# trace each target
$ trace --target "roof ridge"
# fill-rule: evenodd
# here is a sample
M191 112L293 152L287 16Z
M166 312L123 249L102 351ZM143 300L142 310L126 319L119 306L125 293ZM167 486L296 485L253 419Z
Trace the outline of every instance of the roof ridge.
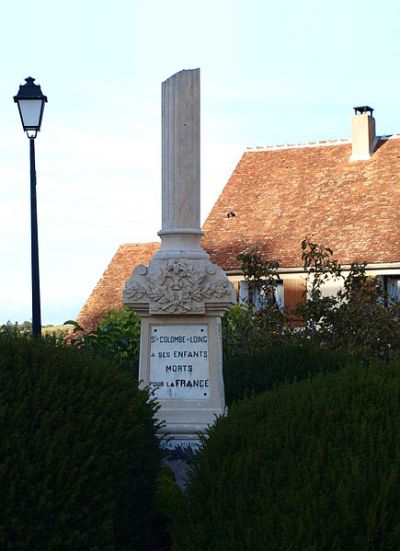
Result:
M249 146L245 149L248 151L259 151L272 150L291 149L295 149L309 147L318 147L325 146L340 145L346 143L350 143L350 140L346 139L338 139L336 140L323 140L303 143L291 144L284 144L260 146Z
M138 246L142 247L143 246L156 245L160 245L160 241L158 241L154 240L156 241L138 242L129 242L123 243L119 245L119 249L126 248L138 247Z
M342 138L332 140L324 140L293 144L265 145L267 146L248 146L245 151L252 151L250 152L259 151L269 151L289 149L297 149L315 147L322 147L348 144L352 143L350 139ZM400 139L400 132L395 134L377 136L377 139L379 140Z

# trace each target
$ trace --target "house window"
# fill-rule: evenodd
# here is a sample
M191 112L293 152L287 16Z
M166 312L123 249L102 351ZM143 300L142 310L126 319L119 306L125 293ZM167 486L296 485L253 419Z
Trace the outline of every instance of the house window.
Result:
M239 304L242 306L246 306L248 303L249 294L248 287L248 282L244 280L243 280L239 282Z
M383 289L383 294L385 305L389 305L394 302L400 302L400 276L383 276L381 281Z
M387 291L388 299L392 301L400 301L400 278L388 278L388 282Z
M272 302L280 309L278 310L283 310L284 306L284 297L283 282L279 279L273 291ZM239 304L243 306L248 305L249 301L249 292L248 281L243 280L239 282ZM254 305L257 310L261 310L266 301L265 293L261 290L256 289L253 293L252 301Z

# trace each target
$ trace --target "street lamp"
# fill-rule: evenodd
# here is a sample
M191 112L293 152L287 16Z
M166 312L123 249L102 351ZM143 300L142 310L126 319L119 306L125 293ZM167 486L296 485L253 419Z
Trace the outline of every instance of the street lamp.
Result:
M33 336L38 338L41 334L40 282L39 275L38 229L37 217L36 180L35 155L34 141L40 128L44 109L44 105L47 101L47 97L43 95L39 85L34 84L34 78L30 77L25 79L26 84L20 85L18 93L13 100L17 103L23 128L29 138L30 148L30 187L31 209L31 259L32 281L32 328Z

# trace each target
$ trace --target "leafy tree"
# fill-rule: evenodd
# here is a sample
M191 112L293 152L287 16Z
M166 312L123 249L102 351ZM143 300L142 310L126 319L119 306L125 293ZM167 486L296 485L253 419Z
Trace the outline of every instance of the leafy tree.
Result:
M226 314L224 322L224 335L226 347L231 355L246 348L254 349L280 342L310 340L320 345L335 348L345 348L357 353L389 358L400 351L400 305L392 300L388 305L377 279L369 277L366 272L366 263L353 263L346 276L343 268L334 257L332 249L306 238L301 243L303 266L307 276L307 289L304 302L299 304L295 310L280 312L273 300L273 292L277 282L279 266L278 261L268 262L255 253L243 253L237 257L242 263L242 270L249 287L249 303L247 313L236 309ZM338 281L344 285L336 295L326 296L323 292L323 286L332 281ZM290 328L290 321L294 318L303 320L302 327ZM256 309L252 303L260 295L265 301Z
M396 307L393 303L390 308L385 307L382 297L382 290L377 279L366 274L366 263L352 263L348 275L344 278L342 266L334 260L332 250L312 243L308 238L302 242L304 269L308 272L311 283L306 301L296 309L304 317L305 325L299 336L304 338L316 340L322 344L333 348L342 347L365 355L376 355L387 358L400 351L400 326L394 315ZM322 293L322 286L328 280L338 280L343 280L343 286L335 296L325 297Z
M259 310L276 305L274 294L279 278L278 270L279 268L279 261L265 261L257 252L244 252L239 254L237 258L241 263L243 274L248 285L248 301L249 305L253 305L257 304Z
M367 277L365 273L365 265L358 265L352 264L349 275L344 282L344 287L338 294L339 307L333 313L333 330L332 346L341 345L367 355L376 355L387 358L400 351L400 326L395 314L397 310L394 302L390 307L386 307L382 300L382 290L376 279Z
M333 252L330 248L312 242L309 238L305 238L301 243L303 267L308 276L306 294L304 303L299 304L294 313L304 321L304 325L302 333L304 337L322 340L322 335L330 331L331 327L331 312L337 307L338 297L334 296L324 296L322 292L322 286L329 281L343 280L342 268L333 257ZM294 314L290 312L289 315Z
M275 291L279 278L278 270L279 266L279 261L266 261L256 252L244 252L238 255L244 276L248 286L248 300L245 308L238 305L232 309L224 316L223 321L224 350L226 355L233 355L246 348L266 346L281 340L286 331L283 314L280 310L275 299Z

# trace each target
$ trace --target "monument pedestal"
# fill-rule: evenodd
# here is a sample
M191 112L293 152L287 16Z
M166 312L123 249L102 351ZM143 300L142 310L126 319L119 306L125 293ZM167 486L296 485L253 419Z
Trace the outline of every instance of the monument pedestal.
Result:
M161 406L158 415L160 421L164 422L161 434L172 434L178 439L190 440L199 432L204 432L208 425L212 424L217 416L222 415L225 407L222 374L222 345L220 316L215 315L169 316L151 316L142 318L139 375L140 384L149 388Z
M210 262L206 253L199 249L196 255L174 251L160 253L161 249L154 256L148 268L142 265L135 269L126 284L123 296L125 305L135 310L141 318L141 332L139 374L140 386L148 387L161 406L157 417L164 423L160 433L187 440L193 439L197 433L202 432L215 421L216 416L223 415L225 407L222 368L222 346L221 319L224 314L235 303L235 293L233 287L222 270Z

